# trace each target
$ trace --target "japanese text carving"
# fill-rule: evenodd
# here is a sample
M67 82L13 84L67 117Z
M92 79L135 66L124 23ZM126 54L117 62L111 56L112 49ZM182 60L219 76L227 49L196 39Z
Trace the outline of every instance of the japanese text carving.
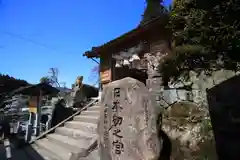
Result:
M112 134L116 140L115 139L112 143L114 150L115 154L120 155L124 150L124 145L121 140L124 137L121 134L121 130L119 126L121 125L123 121L123 117L120 116L119 113L122 109L120 102L120 94L121 96L120 88L114 88L114 97L112 111L113 114L112 119L112 124L109 130L113 129Z
M113 112L119 112L117 111L122 110L122 106L121 108L119 100L115 100L117 101L113 101L113 107L112 108Z
M115 140L117 141L113 141L112 143L115 149L115 153L119 155L122 154L120 153L124 151L124 144L119 140Z

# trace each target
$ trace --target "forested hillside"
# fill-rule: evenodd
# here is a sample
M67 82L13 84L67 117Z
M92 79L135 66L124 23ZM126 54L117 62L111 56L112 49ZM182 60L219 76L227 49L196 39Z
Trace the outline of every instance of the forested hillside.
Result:
M10 75L6 75L0 74L0 95L6 92L9 92L20 87L29 85L29 83L24 80L16 79L13 77L8 76Z

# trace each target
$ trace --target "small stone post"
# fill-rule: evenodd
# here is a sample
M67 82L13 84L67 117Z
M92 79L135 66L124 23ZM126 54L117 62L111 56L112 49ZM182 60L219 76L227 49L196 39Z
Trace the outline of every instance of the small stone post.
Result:
M4 138L3 142L4 140L4 146L5 150L6 158L8 160L12 159L11 149L11 145L8 137Z

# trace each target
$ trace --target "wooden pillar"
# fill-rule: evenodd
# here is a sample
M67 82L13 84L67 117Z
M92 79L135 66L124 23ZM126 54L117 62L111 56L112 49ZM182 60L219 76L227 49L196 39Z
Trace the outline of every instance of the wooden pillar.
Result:
M42 99L42 91L40 88L39 95L37 97L37 107L36 122L36 131L35 135L38 136L40 134L40 130L41 128L40 129L41 125L40 127L41 117L41 107L42 103L41 105Z
M38 98L35 96L30 95L32 96L30 96L29 107L28 105L30 114L29 117L29 123L27 127L26 135L25 139L27 142L31 140L32 136L34 135L36 136L37 121L36 117L37 119L37 114Z

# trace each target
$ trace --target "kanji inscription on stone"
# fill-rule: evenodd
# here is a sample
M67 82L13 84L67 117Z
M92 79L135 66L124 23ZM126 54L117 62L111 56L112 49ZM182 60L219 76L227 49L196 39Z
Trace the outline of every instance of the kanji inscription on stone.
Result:
M116 160L120 159L139 160L155 160L159 156L160 150L160 142L157 136L157 132L156 117L157 113L155 108L156 104L148 90L144 84L132 78L125 78L120 80L113 82L105 86L103 91L101 105L101 112L99 126L98 125L99 138L100 156L101 160Z

